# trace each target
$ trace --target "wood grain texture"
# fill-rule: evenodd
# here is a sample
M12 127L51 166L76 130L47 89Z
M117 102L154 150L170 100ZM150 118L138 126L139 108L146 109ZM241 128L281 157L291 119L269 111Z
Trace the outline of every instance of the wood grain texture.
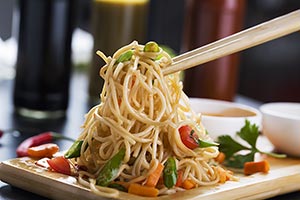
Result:
M259 199L266 198L290 192L295 191L300 189L300 159L295 159L289 158L283 159L267 158L272 168L268 174L264 174L258 173L250 176L246 176L237 173L236 175L240 177L240 180L235 182L231 181L216 186L202 187L178 193L172 195L162 196L155 198L149 198L141 197L121 192L117 199L132 199L139 200L150 199L161 200L172 199L176 200L183 199L203 200L244 199ZM34 164L34 160L27 158L17 158L0 163L0 179L3 181L15 186L52 199L70 199L74 200L85 199L89 200L96 199L106 199L106 198L95 195L88 189L78 184L76 178L41 169Z

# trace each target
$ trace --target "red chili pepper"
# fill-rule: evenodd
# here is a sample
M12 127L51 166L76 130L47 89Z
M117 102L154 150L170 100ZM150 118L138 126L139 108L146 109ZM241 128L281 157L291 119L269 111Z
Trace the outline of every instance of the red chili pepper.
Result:
M3 136L4 132L5 131L0 130L0 138Z
M60 139L69 140L74 142L75 140L65 136L58 133L52 132L49 131L49 132L40 133L40 134L30 137L25 140L20 144L19 145L16 150L17 156L20 157L28 156L28 148L51 142L54 140Z

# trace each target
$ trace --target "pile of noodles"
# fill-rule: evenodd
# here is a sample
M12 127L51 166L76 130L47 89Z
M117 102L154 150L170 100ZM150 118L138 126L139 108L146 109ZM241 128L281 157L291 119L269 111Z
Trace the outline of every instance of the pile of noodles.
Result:
M100 76L105 80L102 92L100 96L100 104L92 108L87 115L79 139L83 140L80 157L73 161L86 169L79 172L79 182L98 194L112 198L118 194L118 190L95 185L97 175L105 163L122 148L126 148L126 153L116 179L122 181L143 183L149 175L155 170L158 163L164 163L171 156L175 158L177 170L183 170L183 179L192 179L198 186L216 184L219 180L218 170L209 162L219 154L217 147L198 148L191 150L182 143L178 129L184 125L189 125L202 140L211 141L201 123L201 114L195 114L191 109L188 98L183 91L183 87L178 73L166 76L162 74L162 69L170 66L173 59L162 49L158 52L143 52L144 47L135 41L130 44L121 48L111 57L106 57L102 52L97 53L107 64L100 69ZM169 194L183 189L178 187L168 188L161 186L159 194ZM123 62L116 61L121 55L129 50L133 52L131 59Z

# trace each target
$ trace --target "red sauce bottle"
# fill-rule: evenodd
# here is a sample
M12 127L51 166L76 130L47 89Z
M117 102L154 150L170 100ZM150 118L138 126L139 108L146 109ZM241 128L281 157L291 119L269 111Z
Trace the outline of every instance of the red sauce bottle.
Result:
M183 52L194 49L230 35L239 31L242 29L246 0L185 0L185 23L182 50ZM184 90L188 96L192 97L211 98L232 101L234 98L236 93L238 74L238 67L239 63L238 54L233 54L185 71Z

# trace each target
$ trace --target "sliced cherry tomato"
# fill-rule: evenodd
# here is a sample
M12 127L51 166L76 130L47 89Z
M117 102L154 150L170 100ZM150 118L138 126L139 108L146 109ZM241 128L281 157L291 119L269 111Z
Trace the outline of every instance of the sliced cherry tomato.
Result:
M190 126L186 125L185 125L179 128L179 130L180 136L183 143L187 147L192 150L200 146L199 145L197 142L198 138L198 137L196 133L194 133L194 131Z
M62 156L58 157L56 157L49 160L47 160L47 161L51 168L52 169L57 172L60 173L68 175L71 175L71 169L70 164L68 160Z

